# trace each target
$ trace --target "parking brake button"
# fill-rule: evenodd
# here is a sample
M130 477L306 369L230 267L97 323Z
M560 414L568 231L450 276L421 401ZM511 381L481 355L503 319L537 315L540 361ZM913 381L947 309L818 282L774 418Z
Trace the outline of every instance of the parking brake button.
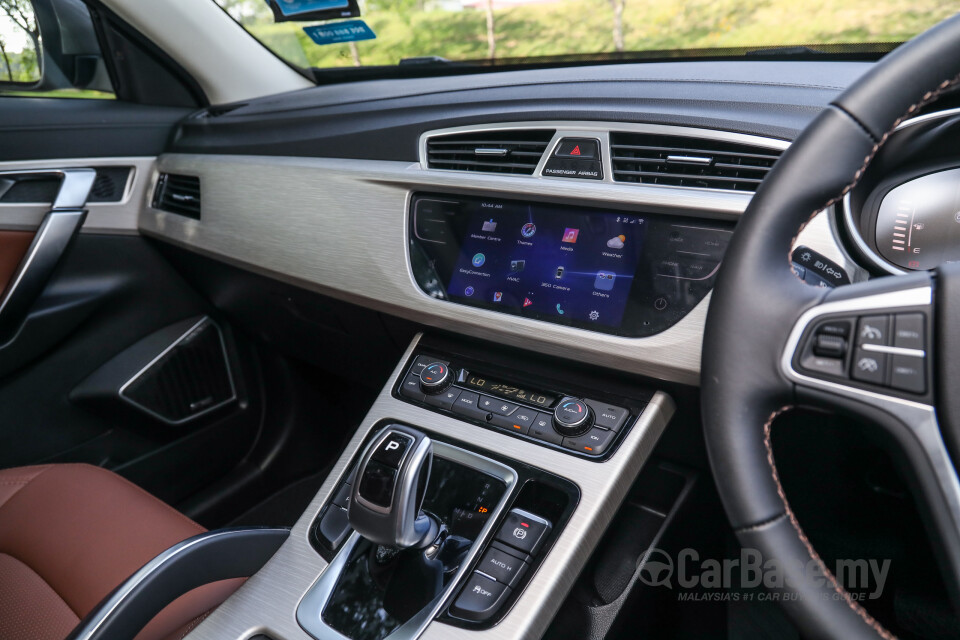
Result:
M507 516L496 536L496 540L532 556L536 554L542 546L552 527L551 523L545 519L520 509L513 509Z

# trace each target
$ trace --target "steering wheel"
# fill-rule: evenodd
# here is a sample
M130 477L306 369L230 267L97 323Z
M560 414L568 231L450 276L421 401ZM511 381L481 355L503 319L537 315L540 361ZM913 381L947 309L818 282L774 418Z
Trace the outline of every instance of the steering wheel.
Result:
M814 550L788 503L775 466L770 434L771 424L781 412L798 406L818 407L861 418L890 443L917 499L954 604L960 602L960 487L953 461L960 449L960 333L960 265L943 265L933 273L916 273L824 290L803 284L790 270L790 251L799 232L814 215L839 201L857 182L897 125L960 83L960 13L891 52L833 102L802 133L776 164L741 217L720 271L707 318L703 352L701 390L706 446L724 508L742 546L756 550L786 574L781 605L806 638L894 638L842 587ZM914 323L904 343L888 338L899 321Z

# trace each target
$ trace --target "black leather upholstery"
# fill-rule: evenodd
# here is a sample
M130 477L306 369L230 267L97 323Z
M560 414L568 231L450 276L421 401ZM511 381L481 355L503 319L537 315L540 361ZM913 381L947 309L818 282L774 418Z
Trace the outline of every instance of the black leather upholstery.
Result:
M953 84L960 69L960 17L954 17L916 40L897 49L827 108L786 152L768 176L741 219L719 274L706 324L701 379L705 436L714 476L726 510L742 544L788 567L799 567L811 562L824 568L790 510L779 483L769 440L769 424L778 411L795 403L793 386L780 373L779 360L792 326L804 310L818 303L824 292L802 285L789 270L789 253L794 238L812 215L840 199L858 179L884 141L886 133ZM784 606L805 637L862 638L893 637L831 580L814 578L791 584L784 590L794 597Z

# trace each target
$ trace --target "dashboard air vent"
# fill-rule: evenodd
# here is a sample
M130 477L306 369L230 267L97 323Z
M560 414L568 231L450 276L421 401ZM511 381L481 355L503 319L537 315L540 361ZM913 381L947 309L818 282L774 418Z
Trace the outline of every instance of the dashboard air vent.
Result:
M489 131L461 133L431 137L427 142L427 162L429 168L451 170L532 175L554 134L554 130L515 130L511 131Z
M160 175L154 195L153 204L154 208L199 220L201 216L201 202L200 181L199 177L164 173Z
M739 143L678 136L618 132L610 134L614 181L687 187L710 188L749 192L754 192L780 155L781 151Z

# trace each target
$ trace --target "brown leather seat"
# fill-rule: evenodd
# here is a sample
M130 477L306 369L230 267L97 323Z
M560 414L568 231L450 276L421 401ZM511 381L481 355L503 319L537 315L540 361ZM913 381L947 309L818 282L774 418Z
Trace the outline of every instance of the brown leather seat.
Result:
M14 468L0 471L0 640L63 640L96 604L139 568L168 547L206 530L135 485L111 472L90 465L66 464ZM137 636L137 640L178 640L240 585L243 580L229 580L197 588L169 605Z

